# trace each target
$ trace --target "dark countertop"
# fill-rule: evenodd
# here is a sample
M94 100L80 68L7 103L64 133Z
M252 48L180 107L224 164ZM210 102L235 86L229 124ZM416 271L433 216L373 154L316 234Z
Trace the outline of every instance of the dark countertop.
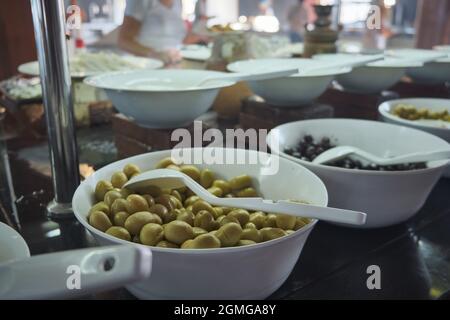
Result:
M450 289L450 179L441 179L434 189L427 202L420 212L408 222L393 227L371 230L363 230L339 227L320 221L309 237L298 262L290 277L271 298L278 299L436 299ZM48 221L45 215L45 204L52 198L50 178L37 170L36 159L27 159L27 155L34 154L21 150L14 150L9 152L16 193L20 199L18 207L21 221L23 226L22 233L33 254L64 250L92 245L92 239L76 221L70 220L59 223ZM78 130L78 140L81 152L80 159L98 167L115 160L114 149L111 145L112 135L108 126L98 128ZM381 290L368 290L366 283L368 277L367 268L372 265L380 266L381 273ZM124 288L88 297L98 299L134 299ZM45 154L46 145L43 143L35 147Z

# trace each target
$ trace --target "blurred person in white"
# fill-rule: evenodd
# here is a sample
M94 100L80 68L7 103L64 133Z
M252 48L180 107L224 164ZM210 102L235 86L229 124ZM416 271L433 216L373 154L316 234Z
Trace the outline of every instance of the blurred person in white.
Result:
M183 44L196 43L203 40L201 37L187 32L185 23L182 18L182 7L181 0L127 0L124 20L120 30L118 44L120 48L133 54L140 56L157 58L163 61L167 64L175 64L181 60L181 55L179 50Z
M308 13L303 0L298 0L297 3L290 8L288 13L289 31L289 37L292 43L303 42L305 27L308 22Z

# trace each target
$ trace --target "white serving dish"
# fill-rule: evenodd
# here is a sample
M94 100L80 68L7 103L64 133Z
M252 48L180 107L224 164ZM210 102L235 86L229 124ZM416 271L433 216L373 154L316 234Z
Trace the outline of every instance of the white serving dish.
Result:
M264 243L243 247L197 250L152 248L153 262L152 273L150 279L127 287L131 293L142 299L264 299L277 290L287 278L297 262L305 242L315 223L314 221L307 226L290 235ZM301 166L288 160L254 151L238 149L206 149L188 149L196 156L202 156L203 152L220 152L224 150L226 155L249 156L261 157L257 164L227 164L197 165L202 168L207 167L216 172L218 176L227 179L237 175L246 173L253 177L257 187L264 196L273 199L303 199L315 205L327 206L327 194L325 186L313 173ZM116 162L101 169L80 184L75 193L72 203L76 217L101 245L129 243L100 232L87 223L87 214L93 202L93 191L98 180L110 178L113 173L120 170L128 163L133 163L145 170L153 169L158 161L171 155L171 150L140 155ZM264 175L266 170L279 160L279 169L276 175Z
M130 63L134 65L136 69L144 69L149 70L154 69L158 69L164 66L163 62L159 60L149 58L139 57L128 55L123 56L113 55L114 59L121 59L125 63ZM94 64L92 66L86 65L86 68L83 70L71 70L71 78L81 79L90 76L98 75L103 73L117 70L117 65L112 69L101 67L104 70L99 70L99 67ZM39 76L39 65L38 61L32 61L19 65L18 70L20 73L33 76ZM76 57L71 61L77 61ZM102 54L107 57L106 53Z
M194 83L198 83L203 79L222 74L220 72L196 70L168 70L144 70L109 73L85 79L85 83L98 88L104 89L108 97L116 108L123 114L133 119L142 126L153 128L171 128L184 127L204 113L211 107L220 89L231 86L236 83L231 81L212 81L202 87L190 87Z
M350 72L352 68L336 68L324 71L312 72L304 75L299 73L292 76L268 80L252 81L248 82L252 90L258 95L264 98L267 102L275 105L279 107L291 107L303 105L310 103L325 91L335 76ZM321 63L312 59L296 59L267 59L245 60L232 63L227 66L228 70L234 72L254 72L257 70L264 70L268 68L296 68L303 69L321 66Z
M25 259L30 257L30 252L28 247L25 241L21 235L16 231L12 228L5 224L0 221L0 264L7 262L15 261Z
M449 163L448 161L439 161L428 163L429 168L410 171L380 172L339 168L325 165L318 165L292 157L283 152L287 148L295 146L304 135L309 134L316 139L320 139L325 136L330 138L334 144L355 146L381 157L393 156L416 152L440 150L450 150L450 145L440 138L422 131L401 126L372 121L343 119L321 119L294 122L282 125L272 130L266 139L273 153L277 154L303 165L318 175L325 183L329 192L330 206L360 211L367 213L367 222L361 228L374 228L391 226L405 221L412 217L424 204L429 194Z
M429 85L438 85L450 81L450 54L446 57L442 57L442 54L446 51L414 49L396 49L387 51L389 55L411 60L423 58L431 58L436 57L435 61L426 63L421 67L407 69L407 74L414 82Z
M364 66L353 68L351 72L346 74L337 75L336 80L346 91L361 94L375 94L388 89L397 83L405 74L408 68L424 66L422 63L408 61L403 59L386 57L384 60L373 62ZM344 54L322 54L316 55L312 58L314 59L334 62L351 60L355 57L359 57L362 55L354 54Z

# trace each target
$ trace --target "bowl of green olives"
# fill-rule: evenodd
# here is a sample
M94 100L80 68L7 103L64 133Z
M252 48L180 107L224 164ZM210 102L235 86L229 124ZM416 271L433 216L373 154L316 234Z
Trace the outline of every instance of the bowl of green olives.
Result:
M126 286L130 292L141 299L262 299L268 297L282 285L299 259L302 249L317 220L265 212L254 212L238 208L216 207L202 200L186 187L177 189L162 189L158 186L152 186L132 191L122 187L128 180L142 172L159 168L178 170L188 175L217 197L253 197L262 196L276 200L304 201L319 206L326 206L328 201L327 191L322 181L309 170L289 160L255 151L235 149L211 148L184 149L195 161L175 161L170 150L144 154L113 163L99 170L82 182L76 191L72 201L73 209L78 220L94 237L100 245L131 243L151 248L153 256L152 274L148 280ZM198 163L205 153L219 152L227 159L258 159L257 162L225 164ZM269 170L274 162L278 162L277 171Z

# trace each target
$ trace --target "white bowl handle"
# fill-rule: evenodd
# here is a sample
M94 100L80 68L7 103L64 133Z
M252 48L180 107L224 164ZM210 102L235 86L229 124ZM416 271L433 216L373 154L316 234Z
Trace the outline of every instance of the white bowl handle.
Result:
M70 298L92 293L96 291L113 289L149 277L151 272L152 264L152 255L150 250L143 247L122 245L118 246L101 247L54 253L34 256L23 260L0 264L0 299L35 299Z

